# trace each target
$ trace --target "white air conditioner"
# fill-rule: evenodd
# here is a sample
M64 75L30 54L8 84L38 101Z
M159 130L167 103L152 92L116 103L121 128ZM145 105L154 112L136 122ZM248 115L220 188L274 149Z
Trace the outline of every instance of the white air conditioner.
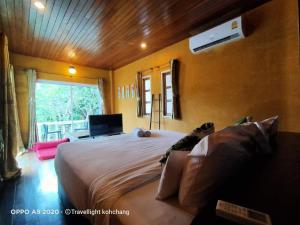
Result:
M189 38L189 47L192 53L196 54L214 47L221 45L241 39L245 37L243 32L242 21L242 17L239 17L224 23L204 32Z

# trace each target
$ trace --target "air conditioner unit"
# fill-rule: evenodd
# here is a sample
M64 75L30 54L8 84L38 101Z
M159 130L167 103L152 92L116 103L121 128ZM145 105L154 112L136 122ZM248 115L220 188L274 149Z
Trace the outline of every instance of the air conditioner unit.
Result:
M245 37L243 30L242 21L242 17L239 17L224 23L204 32L189 38L189 47L191 51L193 54L197 54L201 52L223 44L235 41L241 39Z

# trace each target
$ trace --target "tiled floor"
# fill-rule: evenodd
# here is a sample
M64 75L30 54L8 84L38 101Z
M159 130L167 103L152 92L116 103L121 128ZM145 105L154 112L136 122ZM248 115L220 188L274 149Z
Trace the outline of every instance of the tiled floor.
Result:
M67 216L63 214L63 208L58 195L57 186L57 179L54 168L54 159L50 160L40 161L35 157L35 153L26 153L18 158L19 165L22 169L22 176L19 178L13 181L6 182L2 185L0 193L0 225L53 225L51 224L60 225L82 225L86 224L86 221L82 222L82 218L71 216ZM21 214L17 214L17 210L29 210Z

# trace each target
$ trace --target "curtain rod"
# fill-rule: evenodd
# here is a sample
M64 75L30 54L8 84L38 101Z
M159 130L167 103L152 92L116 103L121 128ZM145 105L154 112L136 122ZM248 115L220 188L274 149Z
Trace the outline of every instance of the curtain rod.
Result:
M170 60L169 62L156 66L152 67L139 71L139 72L144 73L142 72L153 71L154 69L158 69L163 68L169 66L170 66Z
M39 73L47 74L61 77L64 77L73 78L71 79L76 78L80 78L93 80L97 80L99 78L104 78L102 77L94 78L83 76L72 75L58 74L45 72L40 70L35 70ZM20 70L24 72L25 72L30 68L26 68L17 66L18 67L15 67L16 70Z
M81 78L85 79L96 80L100 78L104 78L102 77L93 78L84 76L71 75L59 74L50 73L41 71L39 71L37 70L37 72L45 74L46 74L62 77L67 77L72 79Z

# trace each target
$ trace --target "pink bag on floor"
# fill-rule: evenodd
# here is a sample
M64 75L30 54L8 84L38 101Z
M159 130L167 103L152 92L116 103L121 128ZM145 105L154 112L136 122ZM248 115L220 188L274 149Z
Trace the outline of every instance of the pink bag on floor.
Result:
M64 143L69 142L69 139L67 138L61 140L46 142L39 142L35 143L32 149L29 149L35 151L36 151L37 155L40 160L44 160L48 159L55 158L56 153L58 145Z

